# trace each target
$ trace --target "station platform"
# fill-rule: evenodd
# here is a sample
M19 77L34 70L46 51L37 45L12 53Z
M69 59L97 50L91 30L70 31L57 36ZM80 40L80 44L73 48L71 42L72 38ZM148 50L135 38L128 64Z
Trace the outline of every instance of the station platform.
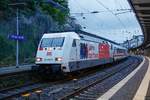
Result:
M109 89L108 90L108 91L102 94L97 100L150 100L150 58L146 57L143 57L143 60L141 64L133 71L122 80L118 83Z
M34 65L32 64L28 65L21 65L17 67L16 66L6 67L1 67L0 70L0 76L7 75L7 74L11 74L20 72L27 71L31 70L31 67Z

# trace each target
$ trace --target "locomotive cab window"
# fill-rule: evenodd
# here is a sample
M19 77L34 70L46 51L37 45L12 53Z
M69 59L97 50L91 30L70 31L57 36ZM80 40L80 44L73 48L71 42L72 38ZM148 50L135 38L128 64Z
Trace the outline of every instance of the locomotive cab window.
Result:
M52 43L52 47L62 47L63 46L64 38L54 38Z
M46 47L62 47L64 42L64 37L61 37L57 38L44 38L42 39L40 47L43 47L41 48Z

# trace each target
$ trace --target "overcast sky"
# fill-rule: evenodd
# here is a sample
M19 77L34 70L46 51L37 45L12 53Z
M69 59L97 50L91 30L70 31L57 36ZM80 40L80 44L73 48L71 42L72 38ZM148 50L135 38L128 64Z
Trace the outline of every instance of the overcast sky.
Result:
M127 9L131 9L127 1L128 0L69 0L69 3L70 13L72 17L76 18L76 22L80 24L82 27L86 27L84 30L100 36L103 37L107 38L120 43L121 42L125 41L127 39L132 39L130 38L134 35L140 35L142 34L141 29L137 21L133 12ZM98 11L100 13L90 13L94 11ZM128 10L125 10L126 9Z

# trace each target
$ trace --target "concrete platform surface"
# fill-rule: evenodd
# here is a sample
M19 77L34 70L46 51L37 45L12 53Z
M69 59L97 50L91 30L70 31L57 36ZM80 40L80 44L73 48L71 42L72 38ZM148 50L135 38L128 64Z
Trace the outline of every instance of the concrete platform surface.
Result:
M29 65L21 65L17 67L16 66L6 67L1 67L0 70L0 77L2 75L14 73L18 72L27 71L31 70L31 67L35 64L31 64Z
M148 57L144 57L144 59L142 63L132 72L126 77L114 86L108 90L108 91L98 98L98 100L150 100L150 59Z

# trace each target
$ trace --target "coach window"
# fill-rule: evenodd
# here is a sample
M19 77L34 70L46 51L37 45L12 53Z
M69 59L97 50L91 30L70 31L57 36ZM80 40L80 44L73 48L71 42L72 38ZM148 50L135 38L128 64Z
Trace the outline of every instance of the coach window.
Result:
M76 40L74 38L72 45L72 47L76 47Z

